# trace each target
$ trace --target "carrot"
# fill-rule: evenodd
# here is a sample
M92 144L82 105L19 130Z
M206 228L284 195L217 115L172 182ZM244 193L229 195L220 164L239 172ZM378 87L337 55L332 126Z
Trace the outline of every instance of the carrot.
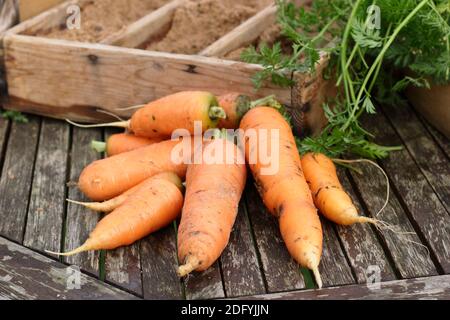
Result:
M188 167L186 182L186 196L178 232L178 255L181 265L178 270L180 278L194 271L203 271L209 268L219 257L228 243L233 224L237 215L239 202L246 183L246 172L245 161L242 151L233 143L226 138L220 137L214 140L204 143L203 154L203 160L213 150L219 150L215 155L220 154L218 161L212 164L204 161L200 164L193 164Z
M126 133L121 133L112 135L108 138L106 142L96 141L95 140L91 142L91 147L98 152L106 152L107 156L111 156L130 151L146 146L156 143L161 142L161 139L156 138L152 139L141 137L136 136L132 134Z
M318 287L322 285L320 274L318 270L321 256L323 235L320 220L313 202L312 196L303 174L300 158L290 126L278 111L269 107L258 107L249 111L241 121L241 128L245 133L242 138L242 142L246 149L246 158L255 179L257 188L264 202L270 213L278 218L280 226L280 231L288 250L292 256L299 264L312 270L315 276ZM266 163L258 150L267 147L273 157ZM272 173L266 171L269 167L278 164L278 169ZM255 133L255 138L252 143L251 132ZM280 133L277 139L273 130ZM269 130L266 135L262 129ZM278 155L278 161L273 159Z
M156 174L166 171L172 171L182 178L185 177L187 166L186 162L178 163L174 163L172 157L172 151L184 142L168 140L135 150L117 155L104 159L96 161L86 167L82 172L79 179L78 186L83 193L93 201L104 201L118 196L148 178ZM186 142L190 143L191 139Z
M67 199L68 202L71 203L83 206L89 209L94 211L108 213L112 211L124 203L128 197L132 194L148 181L149 177L148 179L133 187L118 196L106 201L102 202L83 202ZM158 175L163 175L162 173Z
M239 128L239 125L242 118L249 110L257 106L262 105L270 105L274 107L278 107L278 104L275 100L273 95L255 101L251 101L250 97L246 95L234 92L233 92L218 96L218 102L220 107L224 110L226 114L226 118L219 120L218 128L233 129Z
M103 127L112 126L125 128L129 131L137 136L151 138L168 139L176 129L185 129L194 135L194 123L199 120L202 125L202 132L217 126L219 120L226 117L224 110L218 106L217 98L209 92L195 91L184 91L170 95L149 103L135 112L130 120L97 125L78 125L68 120L68 122L81 127Z
M355 223L365 223L367 222L376 224L378 222L374 219L358 215L358 211L354 205L350 197L343 188L337 176L336 168L331 159L323 154L317 153L308 153L302 157L301 161L305 176L312 192L315 204L320 211L325 217L334 222L341 225L351 225Z
M65 256L68 256L91 250L107 250L129 245L166 226L176 219L181 211L183 205L182 184L180 178L173 173L163 173L165 174L155 176L149 179L137 190L128 197L124 203L100 221L84 244L75 250L65 253L56 253L47 251L48 253Z

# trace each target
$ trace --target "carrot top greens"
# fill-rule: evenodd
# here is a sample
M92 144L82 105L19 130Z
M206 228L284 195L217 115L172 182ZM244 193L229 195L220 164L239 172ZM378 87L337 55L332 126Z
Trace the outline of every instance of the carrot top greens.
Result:
M369 158L382 158L387 156L388 152L399 148L381 146L371 142L372 135L363 128L359 120L362 115L376 113L376 103L384 103L394 105L404 103L401 93L408 85L423 87L430 87L430 81L437 84L450 83L450 2L446 0L314 0L308 11L284 0L278 0L278 22L281 27L282 35L288 39L291 44L291 52L285 54L279 41L272 46L262 45L258 52L253 46L243 52L242 57L244 61L263 65L264 69L253 77L254 84L258 89L264 81L269 80L280 86L292 86L293 82L286 71L313 72L320 58L320 52L327 52L331 59L325 76L335 78L342 91L336 98L323 106L329 124L320 136L299 141L300 152L322 152L334 158L346 152ZM330 108L331 102L335 107Z

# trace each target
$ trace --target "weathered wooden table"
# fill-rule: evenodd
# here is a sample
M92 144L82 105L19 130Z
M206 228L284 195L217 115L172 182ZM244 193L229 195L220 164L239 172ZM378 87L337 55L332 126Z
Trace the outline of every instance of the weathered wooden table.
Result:
M392 186L389 204L379 218L397 227L397 233L385 229L379 230L369 225L338 227L324 220L324 248L321 268L325 289L315 290L309 271L300 269L289 256L280 237L276 221L267 214L250 180L241 205L230 243L219 261L209 271L180 280L176 275L176 224L131 246L108 252L93 252L59 260L42 253L46 249L56 251L71 249L82 243L102 216L65 202L65 198L84 199L77 189L66 185L67 181L76 181L82 167L100 157L88 148L91 139L101 139L112 133L98 129L89 130L74 128L63 122L32 116L28 125L0 120L0 299L163 299L197 299L255 297L259 298L318 299L435 298L450 299L450 142L429 126L409 108L384 108L367 126L376 134L378 142L390 145L404 145L404 149L379 163L388 173ZM373 215L383 204L385 193L385 180L378 170L364 164L362 175L340 169L339 173L345 187L350 193L362 214ZM74 271L69 265L79 266L82 272L80 289L74 288ZM378 278L382 284L368 286L366 282Z

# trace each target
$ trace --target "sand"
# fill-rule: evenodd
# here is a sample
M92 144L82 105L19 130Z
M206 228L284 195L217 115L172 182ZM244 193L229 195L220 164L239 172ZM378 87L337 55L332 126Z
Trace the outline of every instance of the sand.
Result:
M171 0L91 0L81 7L81 29L68 30L65 25L45 32L39 33L37 35L53 38L95 43L104 39L108 36L125 28L131 23L136 21L151 12L169 2Z
M196 54L245 21L267 6L271 4L273 0L249 0L245 1L239 0L187 0L186 3L176 10L171 27L165 35L155 40L150 41L149 45L143 46L148 50L161 51L175 53Z

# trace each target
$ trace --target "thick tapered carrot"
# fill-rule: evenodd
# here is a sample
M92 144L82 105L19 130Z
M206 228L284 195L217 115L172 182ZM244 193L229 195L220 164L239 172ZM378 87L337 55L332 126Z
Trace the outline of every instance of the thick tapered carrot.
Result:
M182 161L174 162L172 151L180 144L187 143L191 143L191 139L187 138L182 141L175 141L169 140L100 160L94 162L86 167L82 172L79 179L78 186L83 193L93 201L103 201L111 199L123 193L148 178L156 174L166 171L172 171L184 179L187 168L187 162Z
M139 189L146 186L150 179L153 178L148 178L139 184L126 191L120 195L116 197L106 201L102 202L83 202L67 199L68 202L71 203L83 206L94 211L108 213L114 210L123 204L127 200L130 195L134 193ZM164 173L161 173L153 177L165 178L169 180L173 179L173 173L168 172Z
M106 142L96 141L91 141L91 147L98 152L106 152L107 156L111 156L134 150L149 145L163 141L157 138L150 139L150 138L139 137L132 134L126 133L120 133L118 134L114 134L109 137Z
M48 253L67 256L90 250L107 250L129 245L166 226L179 216L183 205L182 184L180 178L174 173L157 175L149 179L137 190L128 197L124 203L100 221L90 235L87 241L80 247L72 251L62 254L51 252Z
M258 100L252 101L249 96L239 93L235 92L231 92L220 96L218 96L218 102L220 107L225 111L226 115L226 119L220 119L218 124L218 128L233 129L239 128L239 125L242 118L249 110L255 107L260 105L264 105L271 106L276 108L281 107L275 99L275 96L272 95Z
M212 93L201 91L185 91L172 94L149 103L135 112L129 121L125 121L96 125L77 125L81 127L102 127L113 126L126 128L130 132L142 137L166 139L170 138L173 132L178 129L183 129L188 130L191 134L195 134L195 122L201 122L202 132L217 126L219 120L226 118L225 112L218 104L217 98Z
M321 259L323 235L320 220L313 202L312 196L303 174L300 158L290 126L278 111L269 107L258 107L249 111L241 121L241 128L245 132L242 140L245 145L247 161L255 179L258 190L264 202L270 213L277 217L279 221L281 234L289 252L298 263L314 272L318 286L321 287L322 283L318 268ZM267 154L268 159L263 158Z
M181 265L178 270L179 276L184 276L193 271L203 271L209 268L219 257L228 243L230 235L238 210L239 203L246 181L246 172L245 161L242 151L233 143L225 138L219 138L211 142L205 142L203 152L203 163L189 165L186 180L186 193L182 216L178 231L178 255ZM217 161L204 161L213 150L217 150Z
M355 223L365 223L367 222L376 224L378 222L374 219L358 215L358 211L352 201L350 197L345 191L340 183L336 172L336 168L331 159L323 154L317 153L309 153L303 156L301 160L304 174L312 192L315 204L320 211L325 217L334 222L341 225L351 225Z

